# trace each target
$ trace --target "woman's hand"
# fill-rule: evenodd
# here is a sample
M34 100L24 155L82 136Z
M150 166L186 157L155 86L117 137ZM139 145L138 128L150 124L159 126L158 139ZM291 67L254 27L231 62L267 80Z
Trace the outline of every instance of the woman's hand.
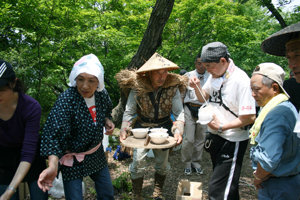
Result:
M58 157L54 155L50 155L52 156L49 156L49 167L46 169L41 173L37 182L40 189L44 191L43 192L49 191L51 186L53 186L52 183L57 175L58 167Z
M9 200L12 196L14 194L13 190L7 190L0 196L0 200Z
M13 178L9 185L12 187L17 188L24 178L28 172L31 166L31 164L29 162L25 161L21 161ZM13 194L14 194L13 190L9 190L11 189L7 190L1 195L0 200L6 200L10 199Z
M105 118L105 125L106 133L104 134L108 135L112 135L112 134L114 130L115 126L113 122L107 118Z

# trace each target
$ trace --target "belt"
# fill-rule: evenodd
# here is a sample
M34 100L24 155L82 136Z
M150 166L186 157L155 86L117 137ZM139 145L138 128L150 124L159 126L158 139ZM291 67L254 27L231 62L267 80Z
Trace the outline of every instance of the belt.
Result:
M98 150L98 149L101 145L101 141L98 145L89 150L85 152L77 153L67 151L66 154L59 159L60 164L63 165L70 167L74 166L73 165L73 161L74 162L73 156L75 156L75 158L76 158L78 162L82 162L84 159L85 155L91 154Z
M190 103L186 103L189 104L190 106L197 107L201 107L202 105Z
M170 116L165 117L160 119L154 119L142 117L140 119L143 121L141 122L152 123L160 124L168 121L169 119L170 121Z

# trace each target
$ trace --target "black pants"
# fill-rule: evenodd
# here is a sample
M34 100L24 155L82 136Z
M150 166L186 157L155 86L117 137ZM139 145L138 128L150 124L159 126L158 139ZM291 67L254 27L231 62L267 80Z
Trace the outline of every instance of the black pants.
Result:
M218 152L211 154L211 158L213 165L213 173L209 185L209 200L239 200L239 192L238 187L243 158L248 144L248 140L243 141L239 142L231 142L223 138L219 137L220 141L223 143L222 147Z

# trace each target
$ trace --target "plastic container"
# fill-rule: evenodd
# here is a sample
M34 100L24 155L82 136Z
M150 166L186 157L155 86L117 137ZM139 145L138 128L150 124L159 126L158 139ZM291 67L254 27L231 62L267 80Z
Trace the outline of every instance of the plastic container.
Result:
M203 124L201 125L205 125L209 123L213 119L213 115L215 110L215 107L210 104L203 104L200 108L198 112L198 121L196 122Z
M102 139L103 150L106 151L106 150L109 145L109 135L104 134L106 133L106 131L104 127L103 128L103 141Z

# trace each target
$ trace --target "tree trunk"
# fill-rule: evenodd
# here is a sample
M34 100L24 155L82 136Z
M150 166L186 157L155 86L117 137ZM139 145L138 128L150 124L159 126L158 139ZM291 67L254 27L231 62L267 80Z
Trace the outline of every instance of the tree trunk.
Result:
M278 21L283 29L284 28L287 26L283 18L275 7L272 3L272 1L270 0L262 0L263 7L264 6L268 8L268 9L272 14Z
M149 21L148 26L137 52L133 57L130 63L128 64L127 69L137 69L141 67L145 63L144 59L147 60L154 54L159 46L161 46L162 40L162 35L164 27L167 22L172 11L175 0L157 0L150 17ZM112 114L112 120L116 126L122 122L122 118L127 99L125 97L121 92L121 98L120 96L119 104L113 109Z
M162 40L162 35L164 27L168 20L174 5L174 0L157 0L152 12L148 25L147 29L142 40L138 50L127 67L129 69L135 68L139 68L145 63L144 59L147 60L153 55L159 46L161 46Z

